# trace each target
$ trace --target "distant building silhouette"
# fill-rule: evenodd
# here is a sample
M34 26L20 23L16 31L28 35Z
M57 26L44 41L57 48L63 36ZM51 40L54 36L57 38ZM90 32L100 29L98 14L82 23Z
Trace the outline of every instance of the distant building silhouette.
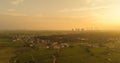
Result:
M81 28L72 28L72 31L85 31L85 29L83 28L79 29Z
M83 28L81 28L81 31L85 31L85 29Z
M73 27L72 30L73 31L75 31Z

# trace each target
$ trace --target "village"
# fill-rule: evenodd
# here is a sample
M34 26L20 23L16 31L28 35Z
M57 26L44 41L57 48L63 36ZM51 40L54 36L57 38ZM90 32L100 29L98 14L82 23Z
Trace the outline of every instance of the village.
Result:
M60 35L46 36L32 35L26 35L22 34L24 35L18 35L12 36L12 42L20 42L24 43L24 47L34 47L32 48L36 47L39 48L43 48L50 49L48 48L57 49L68 48L73 46L76 45L74 46L79 45L77 46L81 45L85 45L84 46L97 48L102 47L113 47L111 46L106 45L109 43L109 44L112 43L119 43L120 39L119 37L109 37L105 38L107 37L100 38L102 37L98 38L100 37L93 39L95 38L86 37L82 36L84 37L79 36L75 37L70 37L68 33L68 35ZM40 46L40 44L44 44L44 46ZM98 40L99 39L100 39L99 42L97 42ZM96 43L94 42L95 40L96 42ZM75 35L77 35L76 33ZM103 43L100 43L101 42Z

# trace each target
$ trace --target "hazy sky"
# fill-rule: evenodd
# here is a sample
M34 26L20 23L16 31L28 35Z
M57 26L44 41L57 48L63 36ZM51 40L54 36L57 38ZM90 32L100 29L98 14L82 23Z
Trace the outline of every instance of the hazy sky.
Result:
M120 0L0 0L0 30L67 30L73 28L79 28L94 29L98 29L115 30L119 28L120 26Z

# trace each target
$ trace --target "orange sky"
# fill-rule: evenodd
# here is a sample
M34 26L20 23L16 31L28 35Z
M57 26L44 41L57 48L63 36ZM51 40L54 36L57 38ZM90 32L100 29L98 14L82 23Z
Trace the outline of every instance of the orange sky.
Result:
M83 28L90 29L113 30L120 30L119 28L120 26L120 0L0 0L0 30L70 30L73 28Z

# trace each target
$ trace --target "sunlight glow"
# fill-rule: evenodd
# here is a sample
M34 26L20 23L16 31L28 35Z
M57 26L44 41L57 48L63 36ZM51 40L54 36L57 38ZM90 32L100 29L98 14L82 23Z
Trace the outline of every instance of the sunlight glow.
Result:
M113 0L113 3L115 3L109 6L107 6L109 7L105 9L105 12L101 13L103 14L99 13L97 15L98 20L97 18L98 22L99 23L105 24L105 26L113 26L114 25L115 26L120 24L120 4L114 4L116 3L114 2L119 0ZM120 0L119 1L120 3ZM109 2L109 4L110 4L110 3Z

